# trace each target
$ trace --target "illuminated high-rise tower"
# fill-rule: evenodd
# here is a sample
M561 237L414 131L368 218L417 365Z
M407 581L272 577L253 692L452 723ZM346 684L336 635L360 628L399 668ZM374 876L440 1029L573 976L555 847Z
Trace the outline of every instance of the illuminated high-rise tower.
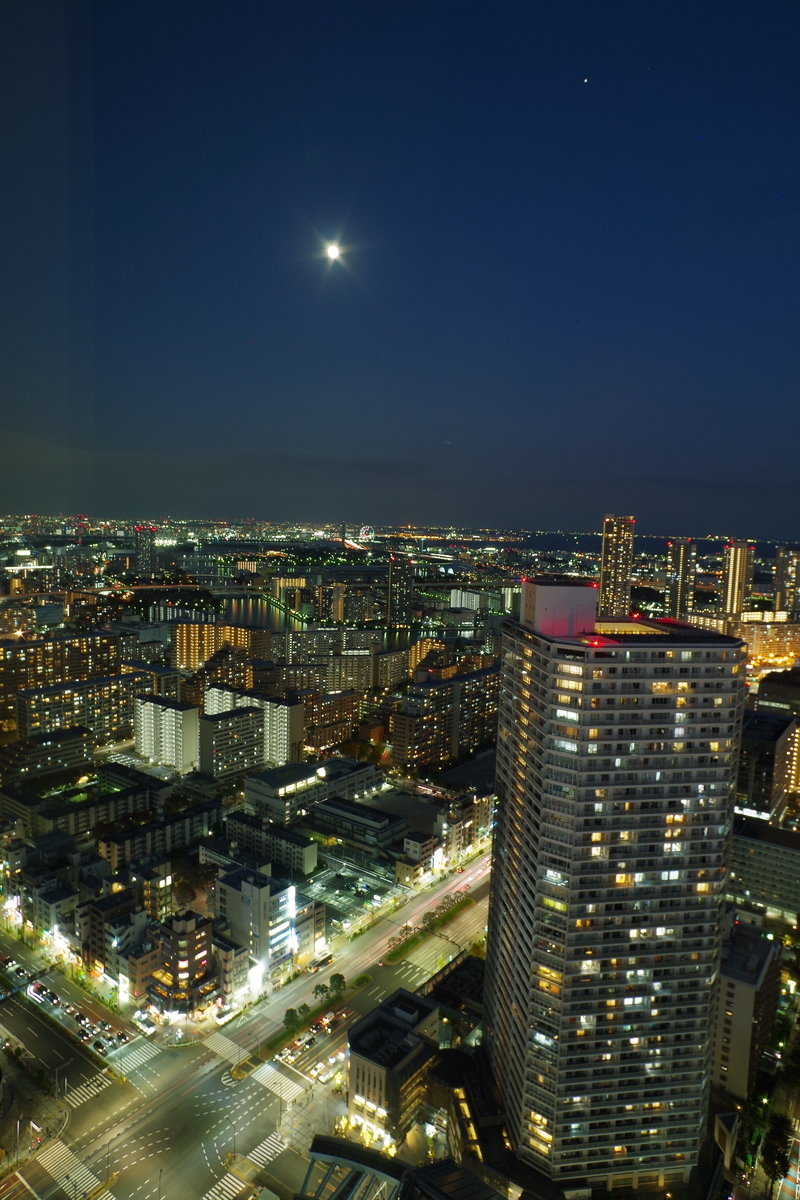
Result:
M630 606L635 518L631 516L616 517L606 514L603 525L600 582L599 615L603 617L627 617L630 613Z
M486 969L484 1038L507 1118L507 1131L519 1158L565 1188L664 1187L690 1176L705 1136L712 1052L711 1003L720 960L725 879L736 783L737 754L744 685L742 641L666 620L594 621L595 588L523 584L520 622L507 620L503 627L496 785L497 800Z
M668 613L672 618L687 618L693 611L697 556L697 545L689 539L668 543L667 568L669 591L669 600Z
M134 526L136 566L137 572L141 575L153 575L157 569L157 561L155 549L155 541L156 527L141 525Z
M724 569L722 583L722 593L720 601L720 612L727 615L739 615L746 609L752 590L754 563L754 547L745 541L733 541L725 546Z
M390 627L408 627L411 623L411 615L414 587L414 565L411 560L391 553L389 561L388 574L387 623Z
M776 611L786 611L794 615L800 610L800 550L779 546L777 550L775 572L775 595L774 606Z

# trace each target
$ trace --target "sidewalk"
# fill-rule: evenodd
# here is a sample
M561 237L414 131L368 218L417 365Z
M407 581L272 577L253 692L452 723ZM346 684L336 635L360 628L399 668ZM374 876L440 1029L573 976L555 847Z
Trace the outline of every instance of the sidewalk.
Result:
M69 1108L64 1101L42 1091L30 1073L3 1053L0 1057L0 1069L2 1073L2 1095L0 1099L0 1146L5 1152L5 1157L0 1164L0 1178L10 1173L50 1142L62 1134L68 1122ZM3 1040L9 1035L0 1027Z

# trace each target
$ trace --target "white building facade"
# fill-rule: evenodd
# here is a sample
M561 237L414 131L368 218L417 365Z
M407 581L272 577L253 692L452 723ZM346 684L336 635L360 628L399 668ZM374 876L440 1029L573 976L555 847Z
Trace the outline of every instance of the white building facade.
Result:
M199 709L191 705L156 695L141 695L134 698L134 732L136 753L149 760L172 768L180 773L185 773L196 769L199 761Z

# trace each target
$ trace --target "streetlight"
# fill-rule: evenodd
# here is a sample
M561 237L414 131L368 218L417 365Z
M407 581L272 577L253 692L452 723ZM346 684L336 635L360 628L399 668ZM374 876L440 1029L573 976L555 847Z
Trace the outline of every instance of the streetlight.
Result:
M66 1063L56 1066L55 1071L55 1090L56 1098L58 1095L58 1077L59 1071L67 1069L65 1068L74 1060L72 1056Z
M111 1178L110 1161L110 1155L112 1142L116 1139L112 1137L109 1140L107 1144L107 1161L106 1178L109 1182ZM120 1136L118 1133L117 1137Z
M161 1188L162 1184L162 1174L163 1168L159 1170L158 1195L158 1200L162 1200L162 1192Z
M231 1118L226 1116L224 1119L232 1126L233 1134L233 1156L235 1160L236 1152L235 1140L236 1138L236 1129L235 1124Z

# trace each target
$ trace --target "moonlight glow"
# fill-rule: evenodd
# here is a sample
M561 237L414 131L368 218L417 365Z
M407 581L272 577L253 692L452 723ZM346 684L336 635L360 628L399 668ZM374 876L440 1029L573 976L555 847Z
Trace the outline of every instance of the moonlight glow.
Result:
M340 249L338 245L334 244L330 244L327 248L327 255L330 260L334 261L339 258L340 254Z

